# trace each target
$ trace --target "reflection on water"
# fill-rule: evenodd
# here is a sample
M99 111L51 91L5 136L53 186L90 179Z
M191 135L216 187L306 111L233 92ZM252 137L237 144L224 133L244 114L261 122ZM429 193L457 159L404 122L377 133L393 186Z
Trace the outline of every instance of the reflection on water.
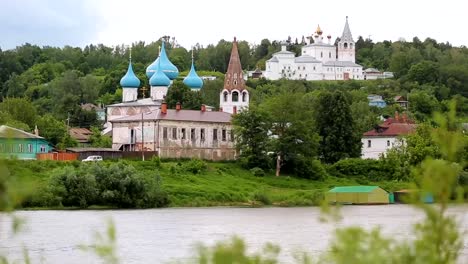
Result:
M118 238L118 253L123 263L165 263L172 260L186 259L194 255L194 244L201 241L211 246L216 241L228 239L235 234L244 238L252 250L260 250L266 242L272 242L281 246L281 260L288 263L293 261L293 253L300 251L306 251L316 255L324 251L333 234L333 229L337 226L319 222L319 208L309 207L303 208L192 208L174 209L82 211L18 211L16 215L25 218L27 222L21 233L12 238L11 231L11 218L0 215L0 251L14 258L21 258L23 245L29 249L32 259L45 259L45 263L100 263L93 255L80 251L79 245L92 244L95 231L105 232L107 219L111 217L115 222ZM411 224L421 219L422 214L408 206L402 205L388 205L386 206L348 206L342 208L343 221L338 226L357 225L367 228L380 226L384 233L399 239L408 238L411 230ZM449 212L457 217L463 229L468 231L468 206L452 207ZM464 242L462 262L468 263L468 238Z

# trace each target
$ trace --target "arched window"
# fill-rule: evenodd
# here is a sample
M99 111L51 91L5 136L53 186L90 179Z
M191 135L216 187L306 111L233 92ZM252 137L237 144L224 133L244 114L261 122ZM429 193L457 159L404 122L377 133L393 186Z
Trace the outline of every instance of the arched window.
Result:
M236 85L237 85L237 80L234 80L233 84Z
M348 45L345 41L344 46L344 48L347 49L348 47Z
M321 58L323 58L323 52L321 52Z
M331 58L331 52L329 52L329 58Z
M232 102L238 102L239 98L239 93L237 91L233 91L235 92L232 92Z
M247 94L248 93L244 92L242 94L242 101L245 102L246 102L247 98Z
M225 91L223 94L223 98L224 102L227 102L228 94L229 93Z
M353 43L350 43L350 49L353 49Z

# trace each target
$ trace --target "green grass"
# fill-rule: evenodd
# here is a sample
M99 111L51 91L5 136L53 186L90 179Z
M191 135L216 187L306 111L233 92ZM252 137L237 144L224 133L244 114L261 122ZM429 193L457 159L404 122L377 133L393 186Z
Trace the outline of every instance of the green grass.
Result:
M190 161L172 161L162 162L158 168L153 161L127 161L146 177L153 177L156 171L162 176L163 188L168 194L170 199L170 206L175 207L229 206L263 206L267 205L278 206L307 206L318 205L322 201L324 193L333 187L345 185L358 185L359 183L352 179L329 177L322 181L308 180L285 175L277 177L271 172L267 172L264 177L256 177L248 170L242 168L235 163L220 163L208 162L206 168L199 175L188 171L183 167ZM33 189L33 195L39 195L46 186L52 171L57 167L70 166L79 166L80 162L30 161L17 161L4 161L9 169L12 177L26 182L30 182ZM410 183L378 182L372 182L371 184L380 186L389 191L408 187Z

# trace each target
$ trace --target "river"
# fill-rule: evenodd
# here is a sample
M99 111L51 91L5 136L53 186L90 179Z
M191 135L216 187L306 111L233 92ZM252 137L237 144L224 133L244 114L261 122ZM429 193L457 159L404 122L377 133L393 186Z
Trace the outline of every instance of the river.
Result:
M319 220L321 209L314 207L282 208L180 208L133 210L19 211L14 214L26 221L20 233L13 236L11 226L12 218L0 213L0 255L7 254L11 260L20 259L23 253L23 247L27 248L34 263L66 263L70 264L87 263L102 263L92 254L81 250L79 245L90 245L94 240L95 232L105 232L107 220L111 218L114 222L117 232L118 253L122 263L165 263L188 259L195 255L195 243L201 241L208 245L213 245L216 241L228 239L234 234L244 238L252 251L259 251L266 242L272 242L281 246L280 259L282 263L294 263L293 253L304 251L316 256L324 252L333 236L333 230L337 227L356 225L366 228L381 227L384 234L389 235L397 239L409 239L412 224L423 218L422 213L406 205L388 205L386 206L347 206L340 209L344 219L338 224L324 223ZM468 206L464 205L450 208L449 213L456 217L462 229L468 231ZM468 237L464 242L460 263L468 263Z

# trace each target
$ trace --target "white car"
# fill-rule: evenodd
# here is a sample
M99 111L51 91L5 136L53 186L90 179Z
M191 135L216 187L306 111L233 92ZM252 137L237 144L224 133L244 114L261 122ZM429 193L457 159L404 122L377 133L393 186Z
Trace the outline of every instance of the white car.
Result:
M82 162L100 161L104 160L103 159L102 156L97 156L98 155L94 156L89 156L85 159L82 160Z

